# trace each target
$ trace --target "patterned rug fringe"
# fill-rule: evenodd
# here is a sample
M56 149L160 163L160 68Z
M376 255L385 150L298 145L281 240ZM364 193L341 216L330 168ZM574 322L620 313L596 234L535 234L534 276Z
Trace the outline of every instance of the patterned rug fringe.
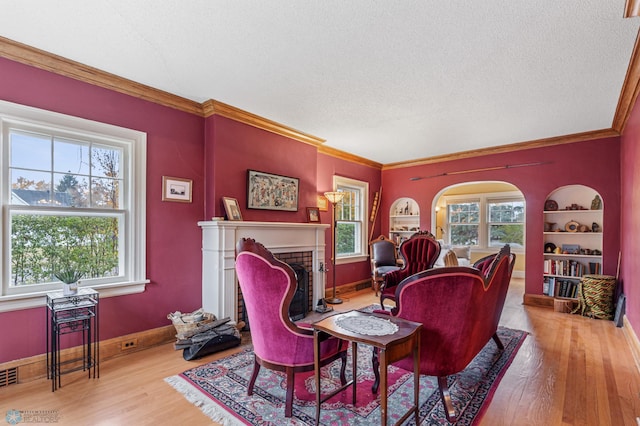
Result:
M211 399L204 395L188 382L179 376L172 376L164 379L167 383L179 392L191 403L197 407L207 416L212 420L226 426L243 426L247 424L232 415L225 409L211 400Z

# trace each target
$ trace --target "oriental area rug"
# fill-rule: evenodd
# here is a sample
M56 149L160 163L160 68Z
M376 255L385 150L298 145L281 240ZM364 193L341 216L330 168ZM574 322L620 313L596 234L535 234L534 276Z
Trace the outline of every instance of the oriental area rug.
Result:
M296 374L293 410L293 418L284 418L286 383L284 374L261 368L252 396L247 396L247 386L254 364L252 347L247 347L237 353L216 361L193 368L178 375L166 378L167 382L214 421L226 425L315 425L315 379L313 371ZM489 403L499 382L511 363L526 336L526 332L500 327L497 332L505 346L505 351L500 351L491 339L465 370L448 378L452 398L458 419L458 425L473 425L479 420L485 408ZM371 366L372 347L360 344L358 348L358 364L357 395L355 407L351 402L351 387L321 405L320 425L363 425L380 424L379 395L372 395L371 388L374 378ZM413 386L412 373L390 365L388 372L388 417L390 422L396 422L409 408L413 399ZM448 425L435 377L420 376L420 425ZM339 378L340 360L322 368L322 393L326 394L340 386ZM347 369L347 380L351 375L351 354L349 353ZM413 415L404 424L413 425L415 419Z

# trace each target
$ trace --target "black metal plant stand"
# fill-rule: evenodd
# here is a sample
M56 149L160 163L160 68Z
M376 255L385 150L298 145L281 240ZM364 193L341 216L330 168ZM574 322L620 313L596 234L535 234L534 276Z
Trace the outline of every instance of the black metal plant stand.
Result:
M90 379L93 373L93 379L99 376L99 335L98 308L99 296L98 292L90 288L79 288L77 294L65 296L62 291L47 293L47 325L46 329L47 349L47 377L52 380L52 392L61 386L61 375L80 370L87 371ZM61 360L61 347L60 336L72 333L82 333L82 356Z

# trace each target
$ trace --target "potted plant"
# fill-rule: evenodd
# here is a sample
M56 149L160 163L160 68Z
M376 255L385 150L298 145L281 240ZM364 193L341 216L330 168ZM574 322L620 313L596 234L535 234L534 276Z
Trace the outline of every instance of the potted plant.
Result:
M84 276L84 272L68 264L54 272L54 276L59 280L63 282L63 295L67 296L76 294L78 289L78 283L80 279Z

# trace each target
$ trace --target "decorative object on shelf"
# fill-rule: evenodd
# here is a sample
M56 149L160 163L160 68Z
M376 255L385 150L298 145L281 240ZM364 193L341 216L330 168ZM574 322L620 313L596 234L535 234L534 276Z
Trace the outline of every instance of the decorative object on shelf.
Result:
M546 200L544 208L547 211L554 211L558 210L558 205L556 201L552 199L547 199L549 200Z
M277 210L284 211L298 211L298 203L299 179L290 177L273 174L252 170L248 170L247 208L252 209Z
M192 180L165 176L162 177L162 201L169 201L191 203L192 201Z
M580 224L577 222L573 220L568 222L565 225L565 231L570 232L577 232Z
M599 195L596 194L591 204L591 210L600 210L602 207L602 201Z
M583 232L581 233L587 232L591 232L591 228L588 225L582 224L578 227L578 232Z
M554 253L555 249L556 249L556 245L552 243L546 243L545 246L545 253Z
M320 221L320 217L319 208L315 207L307 207L307 221L311 223L319 223Z
M556 222L544 222L544 232L552 232L554 228L554 225L556 225Z
M592 224L592 232L600 232L600 227L598 223L594 222Z
M242 217L241 213L237 199L228 197L223 197L223 202L228 221L242 221Z
M332 279L333 277L332 287L333 289L331 298L325 298L326 303L333 304L338 304L343 303L341 299L336 297L336 265L335 256L337 243L336 240L336 204L340 202L344 196L344 192L335 191L333 192L325 192L324 195L332 205L333 211L333 216L332 225L333 229L332 250L332 255L331 259L332 263Z
M580 246L576 244L562 244L562 253L565 254L579 254L580 252Z
M554 250L554 253L557 254L561 254L561 249L560 247L556 247Z

